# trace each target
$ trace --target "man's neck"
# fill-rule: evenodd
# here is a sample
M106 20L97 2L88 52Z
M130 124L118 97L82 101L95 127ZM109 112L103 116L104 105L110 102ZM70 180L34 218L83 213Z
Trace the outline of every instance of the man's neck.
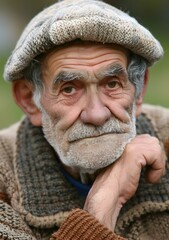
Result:
M67 166L61 163L65 171L72 177L76 180L80 181L80 182L85 184L89 184L93 183L95 179L98 174L99 171L100 173L100 170L93 170L87 171L86 169L86 171L79 169L75 167L73 167Z

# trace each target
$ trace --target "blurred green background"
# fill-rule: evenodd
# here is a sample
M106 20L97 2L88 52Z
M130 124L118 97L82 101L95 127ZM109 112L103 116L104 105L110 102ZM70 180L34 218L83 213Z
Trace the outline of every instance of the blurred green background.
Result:
M152 32L161 43L165 52L164 58L153 66L150 71L150 79L145 100L145 102L157 105L161 105L169 108L169 93L168 95L169 87L169 29L168 25L169 21L169 0L163 0L158 1L150 0L146 0L138 1L132 0L128 1L122 0L107 1L107 2L123 10L128 12ZM30 1L17 0L13 1L9 0L0 0L0 129L5 127L19 120L23 114L13 101L10 87L10 83L6 83L3 79L3 71L4 65L20 34L27 23L34 15L44 8L55 2L54 0L28 0Z

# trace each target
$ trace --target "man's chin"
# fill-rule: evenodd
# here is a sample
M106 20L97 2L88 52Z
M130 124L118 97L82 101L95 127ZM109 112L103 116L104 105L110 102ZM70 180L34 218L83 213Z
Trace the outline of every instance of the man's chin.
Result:
M127 143L131 140L132 136L128 134L124 133L125 134L120 134L120 136L116 134L108 134L98 137L87 138L73 142L69 145L69 150L64 154L63 161L66 165L73 167L76 167L84 171L90 172L91 171L95 171L106 167L116 161L122 154Z

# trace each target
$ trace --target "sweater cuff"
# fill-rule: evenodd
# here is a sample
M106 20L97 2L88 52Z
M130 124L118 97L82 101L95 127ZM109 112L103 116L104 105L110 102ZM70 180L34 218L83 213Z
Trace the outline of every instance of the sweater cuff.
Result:
M117 235L103 225L96 219L91 215L85 211L80 209L74 209L76 210L72 210L72 211L68 217L60 227L58 231L53 234L51 240L53 239L60 240L87 240L85 239L91 240L89 239L96 240L123 240L125 239Z

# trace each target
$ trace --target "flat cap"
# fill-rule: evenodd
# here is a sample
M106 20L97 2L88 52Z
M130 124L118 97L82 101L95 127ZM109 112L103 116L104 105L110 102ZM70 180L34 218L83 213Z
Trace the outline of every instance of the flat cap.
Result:
M45 9L32 19L23 32L6 64L4 72L4 78L11 81L23 77L23 71L35 57L42 53L44 53L58 45L78 39L86 41L94 41L103 43L115 43L121 45L146 59L149 65L151 65L163 56L163 50L160 44L148 30L137 22L137 20L126 13L110 5L98 0L64 0L56 3Z

